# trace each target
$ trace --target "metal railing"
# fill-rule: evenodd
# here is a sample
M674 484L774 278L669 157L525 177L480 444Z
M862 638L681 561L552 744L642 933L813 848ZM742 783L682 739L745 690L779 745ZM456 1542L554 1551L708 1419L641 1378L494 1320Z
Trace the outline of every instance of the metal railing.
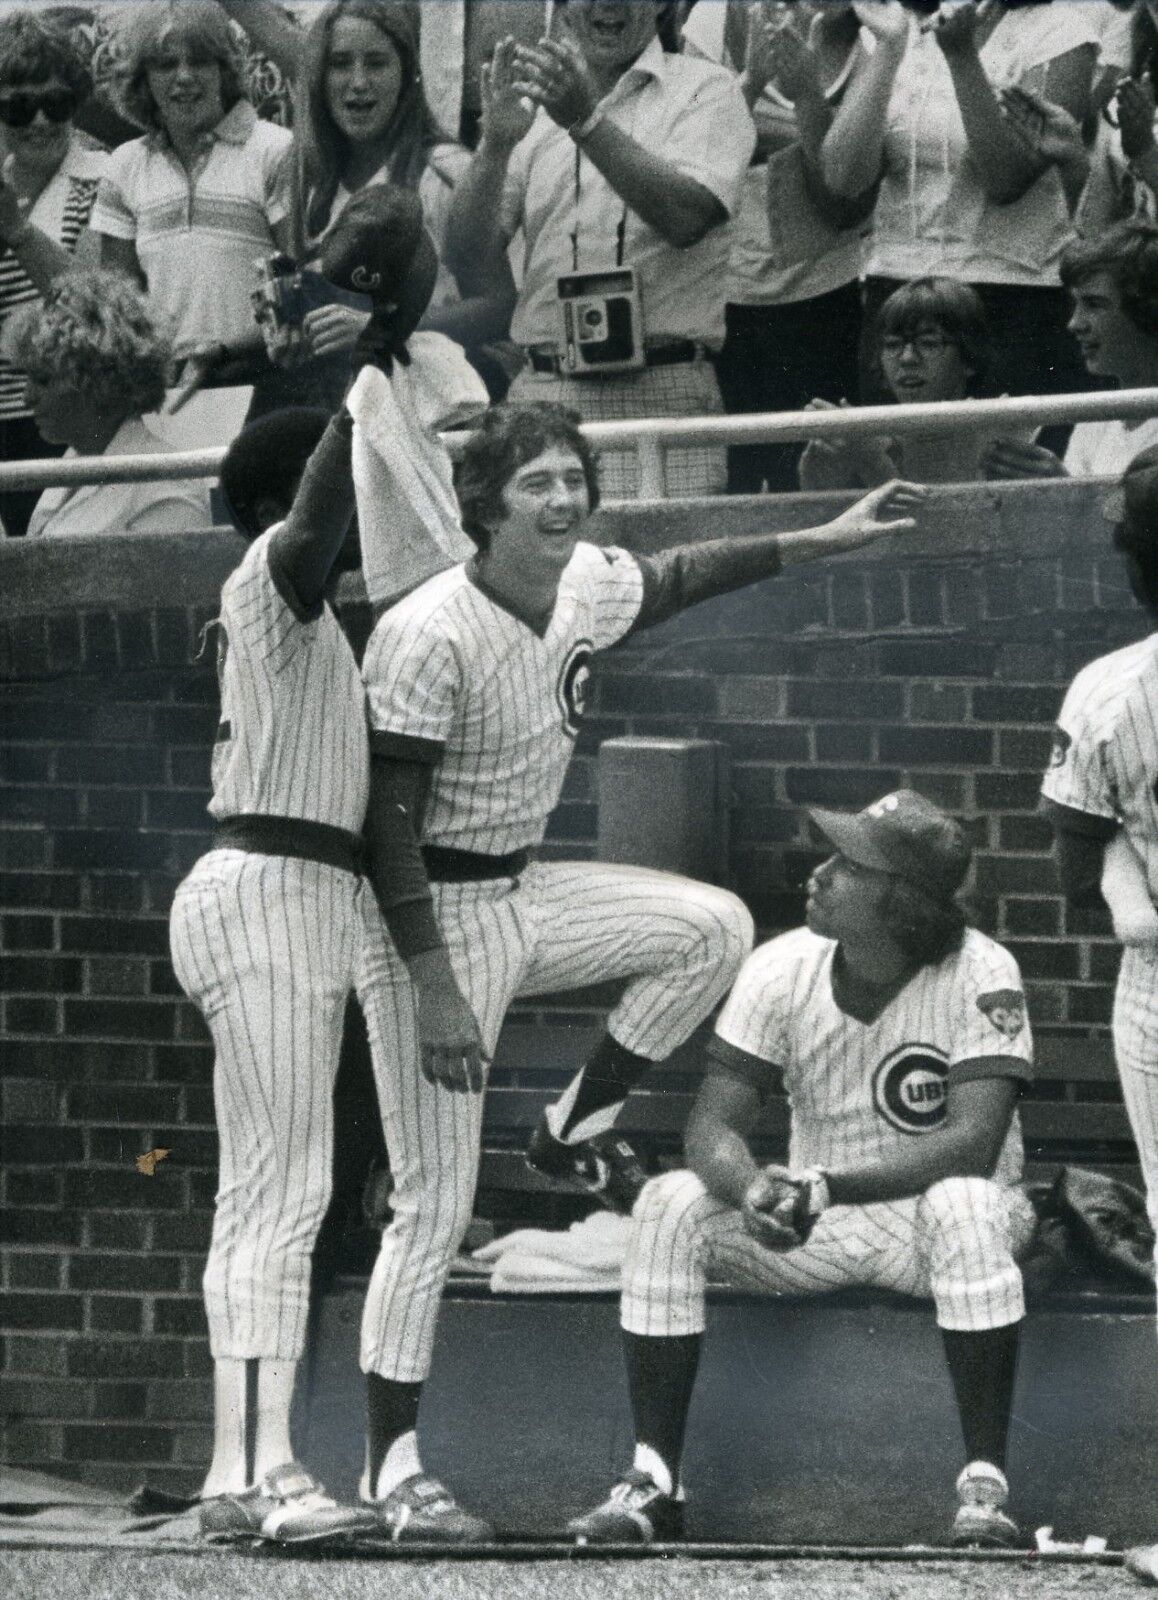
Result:
M680 419L647 418L583 424L583 432L595 446L639 450L642 499L664 499L663 450L670 447L794 442L831 437L850 439L887 434L891 439L961 432L1003 432L1017 429L1113 419L1140 420L1158 415L1158 387L1053 396L1033 396L792 412ZM0 490L216 477L225 454L224 447L166 454L82 457L0 463ZM462 452L467 432L442 435L452 458Z

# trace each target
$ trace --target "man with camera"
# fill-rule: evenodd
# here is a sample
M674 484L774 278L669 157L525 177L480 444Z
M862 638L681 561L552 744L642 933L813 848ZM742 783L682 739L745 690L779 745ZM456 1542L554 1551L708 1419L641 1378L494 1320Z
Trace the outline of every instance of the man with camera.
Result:
M527 359L510 392L513 400L562 402L590 421L661 416L700 416L723 411L711 357L723 343L730 228L743 176L755 146L755 128L737 81L720 67L674 53L671 6L637 0L570 0L551 35L532 48L503 39L483 77L483 135L471 166L456 192L445 249L464 292L486 292L484 279L519 230L525 239L521 288L513 296L512 335ZM727 483L723 448L668 449L663 463L667 495L722 493ZM609 451L600 458L607 498L632 498L641 491L635 451Z

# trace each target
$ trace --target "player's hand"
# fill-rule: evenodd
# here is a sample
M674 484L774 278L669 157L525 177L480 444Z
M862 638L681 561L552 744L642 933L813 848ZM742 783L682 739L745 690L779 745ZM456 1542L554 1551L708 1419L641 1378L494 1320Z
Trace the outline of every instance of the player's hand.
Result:
M804 1186L793 1179L786 1168L773 1164L764 1167L745 1192L741 1208L742 1219L747 1232L767 1249L780 1253L799 1248L808 1238L813 1220L805 1209L806 1196Z
M352 351L371 318L369 314L344 305L332 304L317 307L307 312L301 324L309 354L318 357Z
M1149 74L1145 73L1139 78L1125 78L1119 83L1115 97L1115 102L1123 152L1128 161L1138 160L1154 149L1155 93Z
M427 1081L455 1092L479 1093L484 1085L484 1066L486 1058L476 1018L453 976L444 952L431 952L434 961L423 966L421 957L411 962L409 971L415 989L418 1017L418 1037L421 1070Z
M600 95L590 70L578 46L571 37L542 39L537 45L519 47L516 53L517 84L523 94L544 108L555 123L565 129L586 120L598 104Z
M484 65L481 72L481 142L505 150L511 150L528 132L534 119L536 106L516 85L515 66L516 42L509 36L498 42L489 65Z
M911 531L916 525L916 515L929 495L926 487L897 479L893 479L866 495L823 529L826 548L833 554L862 547L886 536Z
M993 442L983 456L982 465L987 479L994 480L1024 479L1031 478L1041 479L1065 477L1069 475L1063 462L1057 455L1043 446L1009 437L998 437Z

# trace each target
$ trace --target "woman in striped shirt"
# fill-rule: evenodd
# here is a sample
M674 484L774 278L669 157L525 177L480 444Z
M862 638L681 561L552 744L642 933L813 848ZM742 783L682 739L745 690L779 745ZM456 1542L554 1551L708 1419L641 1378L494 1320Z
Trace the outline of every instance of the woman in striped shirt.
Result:
M92 79L86 63L64 32L27 10L0 19L0 330L16 307L40 300L55 277L75 263L93 259L87 227L106 157L100 146L73 126L73 115L91 93ZM58 454L63 446L47 446L39 435L25 399L25 374L0 358L0 459L11 461ZM0 520L10 536L24 534L40 491L33 490L0 493Z

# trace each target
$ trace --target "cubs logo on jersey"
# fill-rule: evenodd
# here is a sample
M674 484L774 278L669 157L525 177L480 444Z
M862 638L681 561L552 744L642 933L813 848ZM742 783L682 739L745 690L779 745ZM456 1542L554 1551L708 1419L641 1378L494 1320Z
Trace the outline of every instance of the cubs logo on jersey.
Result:
M994 1026L1011 1039L1016 1038L1026 1024L1025 1001L1020 991L1009 989L1001 989L977 997L976 1004Z
M947 1055L935 1046L923 1043L907 1043L890 1052L877 1066L873 1079L873 1098L877 1113L894 1128L904 1133L917 1134L929 1131L943 1122L946 1112Z
M581 721L586 710L587 694L590 678L590 664L594 651L593 643L587 639L580 639L573 644L561 668L556 689L556 698L562 716L564 732L571 738L577 737Z

